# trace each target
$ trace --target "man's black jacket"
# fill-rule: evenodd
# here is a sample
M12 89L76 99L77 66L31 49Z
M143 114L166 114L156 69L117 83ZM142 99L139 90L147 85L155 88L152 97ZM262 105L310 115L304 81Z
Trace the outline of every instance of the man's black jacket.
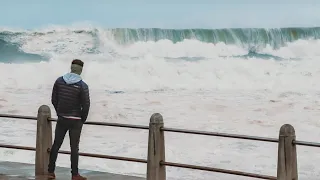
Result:
M65 116L63 117L70 116L77 117L81 118L82 122L86 122L88 115L90 106L90 102L89 89L87 84L81 80L81 79L75 82L70 84L70 82L67 83L63 76L60 76L55 82L53 87L51 101L57 113L57 116Z

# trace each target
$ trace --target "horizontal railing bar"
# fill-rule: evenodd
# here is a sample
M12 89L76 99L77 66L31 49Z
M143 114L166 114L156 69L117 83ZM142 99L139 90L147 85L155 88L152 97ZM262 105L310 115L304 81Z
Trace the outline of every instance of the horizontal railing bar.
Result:
M0 114L0 117L5 118L21 119L32 120L37 120L37 117L31 116L26 116L18 115L4 114Z
M169 162L160 162L161 165L164 165L173 167L177 167L191 169L202 170L206 171L217 172L227 174L231 174L241 176L243 176L257 178L271 180L277 180L277 178L272 176L262 175L251 173L244 172L238 171L230 170L215 168L201 166L197 166L193 165L184 164Z
M307 146L316 147L320 147L320 143L313 142L299 141L293 141L294 144L298 145Z
M147 160L143 159L133 158L117 156L104 155L100 154L87 153L79 152L79 155L82 156L91 157L107 159L120 160L125 161L136 162L143 163L147 163ZM64 154L69 154L72 152L68 151L60 150L59 153ZM50 149L48 149L48 152L50 152Z
M180 133L194 134L201 135L214 136L230 138L241 139L260 141L269 142L278 142L278 139L275 138L261 137L244 135L234 134L223 133L213 132L204 131L192 130L173 128L169 128L163 127L162 130L164 131ZM87 121L89 122L85 122L85 124L92 125L108 126L117 127L129 128L138 129L144 129L146 130L150 128L148 126L138 125L127 124L115 123L101 122L97 122ZM32 120L37 120L37 117L33 116L14 115L12 114L0 114L0 117L5 118L21 119ZM292 142L298 145L316 147L320 147L320 143L313 142L299 141ZM50 118L47 120L56 122L57 120L58 119L52 118Z
M79 155L83 156L92 157L108 159L120 160L125 161L138 162L143 163L147 163L147 160L135 158L123 157L117 156L103 155L99 154L85 153L79 152ZM18 149L23 150L27 150L36 151L36 148L34 147L20 146L14 145L0 144L0 148ZM70 154L70 151L68 151L60 150L59 153L64 154ZM50 149L48 149L48 152L50 152Z
M36 148L34 147L20 146L14 145L0 144L0 148L4 148L15 149L25 150L36 151Z
M278 142L278 139L274 138L263 137L251 136L235 134L220 133L216 132L209 132L205 131L189 130L183 129L171 128L167 128L163 127L162 129L163 131L174 132L180 133L195 134L200 135L215 136L222 137L233 138L240 139L253 140L257 141L272 142Z
M106 126L121 127L126 128L141 129L149 129L149 127L148 126L138 125L126 124L116 123L100 122L87 121L86 123L85 121L85 124L90 125L95 125ZM55 121L54 122L58 120L54 118L50 118L47 120L51 121Z

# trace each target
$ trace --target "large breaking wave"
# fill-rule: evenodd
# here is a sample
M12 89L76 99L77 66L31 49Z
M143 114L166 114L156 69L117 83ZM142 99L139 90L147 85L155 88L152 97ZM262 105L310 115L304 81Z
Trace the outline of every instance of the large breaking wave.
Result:
M205 58L220 57L234 57L245 58L256 57L264 59L300 58L299 57L318 55L317 51L309 52L316 49L320 35L320 28L316 27L312 28L289 28L267 29L260 28L236 29L159 29L155 28L143 29L144 28L136 29L120 28L112 29L90 28L77 29L73 28L60 27L50 29L27 31L18 31L4 30L0 31L0 62L19 62L26 61L30 62L48 60L57 55L71 54L76 55L90 54L101 55L108 59L115 59L122 56L129 58L138 58L142 56L149 55L171 59L180 58L187 60L196 60ZM287 52L290 47L299 49L299 53L292 50L291 54Z

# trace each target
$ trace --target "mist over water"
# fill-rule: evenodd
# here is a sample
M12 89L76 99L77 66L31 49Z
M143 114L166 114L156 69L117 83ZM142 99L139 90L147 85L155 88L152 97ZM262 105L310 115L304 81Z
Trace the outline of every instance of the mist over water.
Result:
M320 44L319 37L320 28L291 28L269 29L140 29L116 29L86 28L78 29L70 27L56 27L36 31L16 30L1 30L0 35L0 58L2 73L2 78L6 79L9 76L17 76L14 80L16 86L25 88L35 86L50 86L51 82L57 75L68 71L68 65L72 59L79 58L85 61L86 66L84 74L84 78L91 83L92 87L104 90L135 91L149 91L163 89L195 90L226 89L274 89L289 88L295 85L289 80L293 78L305 81L317 77L318 73L314 65L318 60ZM28 84L24 81L26 71L28 76L39 80ZM16 63L20 64L19 73L11 74L17 66ZM317 85L310 83L304 88L312 88ZM47 77L43 82L39 76L40 71L42 78ZM2 82L10 84L14 82Z

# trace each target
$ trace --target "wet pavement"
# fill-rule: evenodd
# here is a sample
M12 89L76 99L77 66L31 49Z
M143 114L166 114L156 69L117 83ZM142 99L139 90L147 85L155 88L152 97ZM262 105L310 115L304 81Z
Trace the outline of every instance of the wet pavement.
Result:
M35 177L34 174L34 164L19 163L13 162L0 162L0 180L46 180L48 179L44 176L40 177ZM145 180L145 178L129 176L109 173L103 172L93 171L80 169L79 172L82 175L88 178L88 180ZM71 179L70 168L68 168L56 167L56 180L69 180Z

